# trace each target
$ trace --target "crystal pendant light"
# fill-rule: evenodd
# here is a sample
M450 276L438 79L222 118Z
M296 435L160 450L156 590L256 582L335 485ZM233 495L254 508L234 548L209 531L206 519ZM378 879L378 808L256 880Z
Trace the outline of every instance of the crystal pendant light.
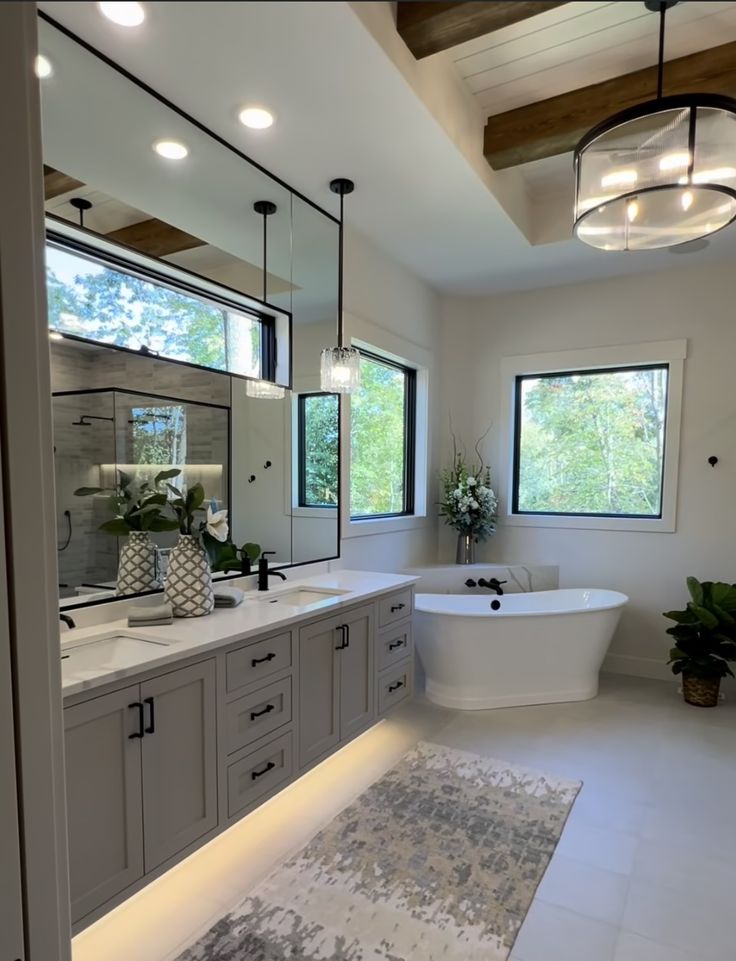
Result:
M356 347L344 346L343 289L344 208L344 197L353 192L355 186L353 181L343 178L337 178L330 182L330 189L340 197L338 283L338 343L336 347L325 348L321 353L321 389L326 392L344 394L354 394L360 387L360 354Z
M657 97L616 114L590 130L575 147L575 234L584 243L605 250L642 250L672 247L704 237L730 224L736 217L736 100L726 96L699 93L663 96L665 14L677 0L646 0L645 7L660 14Z
M261 200L253 203L253 210L263 217L263 303L267 302L268 288L267 281L268 277L267 266L267 218L277 211L277 205L271 201ZM267 380L248 380L246 384L246 395L253 398L262 399L283 399L285 395L285 388Z

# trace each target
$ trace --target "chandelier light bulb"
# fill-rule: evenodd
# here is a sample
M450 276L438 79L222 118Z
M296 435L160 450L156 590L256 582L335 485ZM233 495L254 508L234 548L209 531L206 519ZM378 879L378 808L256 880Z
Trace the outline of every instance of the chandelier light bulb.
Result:
M627 208L627 218L630 223L634 221L638 215L639 211L639 206L637 201L633 200L628 203Z
M690 189L683 192L681 199L681 205L683 210L685 211L689 210L692 205L694 197Z

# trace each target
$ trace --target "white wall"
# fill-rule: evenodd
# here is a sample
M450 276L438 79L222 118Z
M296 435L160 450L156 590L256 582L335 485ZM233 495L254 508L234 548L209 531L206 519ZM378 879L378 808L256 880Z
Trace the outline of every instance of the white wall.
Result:
M429 367L430 432L429 443L429 475L430 485L428 516L396 521L364 522L358 535L342 526L341 565L350 568L394 571L435 559L437 550L436 500L434 479L437 471L437 436L439 421L439 381L436 361L441 343L441 299L431 288L410 271L387 256L361 234L348 228L346 232L344 306L347 338L353 335L379 349L398 354L411 361L426 361Z
M736 274L731 267L699 267L481 299L450 299L445 301L442 345L443 421L449 411L469 447L494 422L484 449L493 467L505 459L503 446L511 443L506 429L500 422L501 387L499 375L501 357L541 352L687 338L683 403L677 521L676 533L646 533L500 527L496 537L481 549L480 559L508 562L559 564L561 586L599 586L622 590L631 598L612 646L610 668L659 675L669 645L661 612L684 604L686 575L736 581L736 389L733 366L736 355L736 322L733 317L736 294ZM439 550L449 559L453 541L451 531L441 529ZM717 468L707 465L709 455L719 456ZM503 490L503 478L493 477Z

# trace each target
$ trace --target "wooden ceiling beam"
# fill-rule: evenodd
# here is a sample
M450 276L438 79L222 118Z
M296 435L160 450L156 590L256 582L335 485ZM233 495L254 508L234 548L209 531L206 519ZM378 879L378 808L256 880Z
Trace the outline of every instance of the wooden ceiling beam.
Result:
M204 241L156 218L150 218L105 234L108 239L125 245L145 254L156 257L162 257L206 245Z
M657 68L654 66L490 117L485 127L484 152L487 161L495 171L572 151L585 133L597 124L620 111L656 96ZM666 62L664 73L664 94L715 93L736 97L736 41Z
M399 0L397 7L397 30L415 57L421 59L430 55L503 28L565 4L559 0L471 0L467 2L425 2L421 0Z
M84 183L48 165L44 165L44 194L47 201L61 195L78 189L84 186Z

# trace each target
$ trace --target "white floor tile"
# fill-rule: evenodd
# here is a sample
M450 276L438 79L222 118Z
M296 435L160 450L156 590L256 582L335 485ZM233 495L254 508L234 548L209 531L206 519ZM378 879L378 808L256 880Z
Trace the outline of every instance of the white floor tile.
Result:
M522 927L513 949L512 957L520 961L613 961L618 929L614 926L587 918L568 910L536 900L532 906Z
M580 862L556 853L537 892L537 897L545 902L569 909L587 917L615 925L619 924L623 915L629 884L627 877Z
M589 824L582 820L570 818L557 849L556 853L601 869L629 876L633 869L638 842L637 835L608 829Z
M616 946L614 957L614 961L702 961L702 956L682 951L671 946L657 943L630 932L622 931L619 936Z

